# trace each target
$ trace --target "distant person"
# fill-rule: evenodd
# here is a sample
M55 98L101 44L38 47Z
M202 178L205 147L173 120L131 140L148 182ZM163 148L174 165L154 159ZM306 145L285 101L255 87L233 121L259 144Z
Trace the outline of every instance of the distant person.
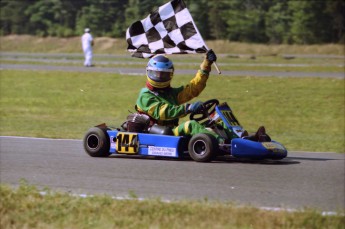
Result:
M83 50L85 59L84 64L85 67L91 67L92 65L92 59L93 55L92 48L94 44L92 35L89 33L91 32L89 28L85 28L84 33L81 39L82 45Z

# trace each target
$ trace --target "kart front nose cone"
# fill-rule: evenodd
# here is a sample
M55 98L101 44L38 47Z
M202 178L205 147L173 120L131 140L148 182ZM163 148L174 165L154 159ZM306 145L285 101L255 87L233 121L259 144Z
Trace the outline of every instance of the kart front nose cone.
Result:
M264 159L277 159L277 160L285 158L287 155L287 150L283 145L278 142L274 141L268 142L257 142L240 138L237 138L232 140L231 145L231 155L238 158Z

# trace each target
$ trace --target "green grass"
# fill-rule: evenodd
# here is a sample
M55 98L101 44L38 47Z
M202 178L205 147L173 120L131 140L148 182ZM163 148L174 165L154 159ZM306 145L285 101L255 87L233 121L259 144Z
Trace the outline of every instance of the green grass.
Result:
M106 73L87 73L2 70L0 78L1 112L1 135L28 136L37 137L81 139L88 128L103 122L111 126L120 126L130 111L134 111L134 106L139 90L145 83L145 77L135 76L124 76ZM205 101L212 98L216 98L229 103L243 126L250 132L255 131L258 126L265 125L268 132L274 139L283 143L290 150L344 152L344 79L304 78L254 77L222 77L214 74L210 77L207 87L197 100ZM193 76L174 76L173 86L185 85Z
M181 201L168 203L155 199L140 201L136 199L128 200L116 200L108 196L97 196L85 198L75 197L65 193L59 193L46 190L46 194L42 195L35 187L22 183L18 188L14 189L4 185L0 185L0 194L1 198L0 207L0 228L48 228L52 229L59 228L87 229L100 228L168 228L238 228L242 229L251 228L284 228L288 229L299 228L341 229L344 225L344 217L340 212L338 215L324 216L318 211L308 209L293 212L281 211L277 212L261 210L253 207L237 207L230 203L223 203L203 201Z

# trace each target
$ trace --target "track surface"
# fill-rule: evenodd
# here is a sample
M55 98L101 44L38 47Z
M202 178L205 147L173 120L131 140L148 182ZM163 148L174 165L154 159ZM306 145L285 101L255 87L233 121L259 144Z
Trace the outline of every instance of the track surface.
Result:
M118 197L125 197L132 193L144 198L159 198L171 200L186 199L205 199L232 202L240 204L248 204L260 207L279 207L299 209L305 207L314 207L323 211L335 211L344 209L344 154L328 153L304 153L290 152L288 157L280 161L264 161L258 162L229 159L225 159L209 163L197 163L193 161L187 161L156 159L136 159L120 157L98 158L89 157L84 151L80 140L62 140L7 137L0 137L0 176L1 182L17 186L22 178L30 184L40 187L48 187L54 190L65 191L80 194L99 194L103 193Z

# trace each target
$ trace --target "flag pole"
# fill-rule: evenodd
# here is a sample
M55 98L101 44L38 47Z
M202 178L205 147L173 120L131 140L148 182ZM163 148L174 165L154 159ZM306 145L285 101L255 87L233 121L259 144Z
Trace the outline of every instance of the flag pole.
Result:
M220 73L221 75L221 71L220 71L216 62L214 62L215 67L219 75Z
M221 71L220 71L216 62L213 62L216 69L219 75L220 73L221 75ZM204 42L206 49L209 50L209 49L206 44L205 42Z
M200 36L207 50L209 50L209 49L200 33L195 23L193 18L191 16L191 19L195 29L196 29L197 32ZM216 62L214 62L215 67L219 75L220 73L221 75L221 71L220 71Z

